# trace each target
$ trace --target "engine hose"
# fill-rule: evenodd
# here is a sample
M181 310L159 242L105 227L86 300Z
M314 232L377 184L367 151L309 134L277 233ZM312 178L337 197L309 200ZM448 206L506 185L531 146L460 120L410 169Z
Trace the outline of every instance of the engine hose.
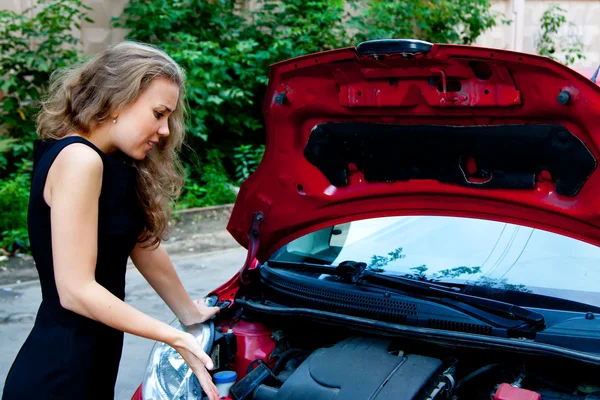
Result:
M285 352L281 355L276 363L273 368L273 374L276 375L280 372L285 363L291 356L296 355L303 355L307 352L306 351L301 349L290 349Z
M263 361L262 359L256 359L252 361L248 365L246 373L249 374L254 368L255 364L257 365L264 362Z
M500 365L500 364L496 363L494 364L490 364L482 367L472 372L461 379L456 385L455 390L457 390L463 385L469 381L477 376L482 374Z
M258 386L254 392L253 395L252 399L255 400L273 400L275 399L277 395L279 390L278 389L273 387L267 386L263 384L263 385Z

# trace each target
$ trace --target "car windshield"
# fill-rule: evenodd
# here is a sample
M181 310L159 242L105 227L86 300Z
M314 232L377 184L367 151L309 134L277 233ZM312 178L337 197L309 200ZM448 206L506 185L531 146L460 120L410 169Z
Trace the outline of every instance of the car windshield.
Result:
M404 276L409 278L464 286L465 291L487 289L502 293L531 293L593 305L600 307L600 248L578 240L541 230L512 224L477 219L431 216L406 216L361 220L322 229L294 240L272 255L270 261L302 262L335 265L348 260L366 263L368 270L385 274Z

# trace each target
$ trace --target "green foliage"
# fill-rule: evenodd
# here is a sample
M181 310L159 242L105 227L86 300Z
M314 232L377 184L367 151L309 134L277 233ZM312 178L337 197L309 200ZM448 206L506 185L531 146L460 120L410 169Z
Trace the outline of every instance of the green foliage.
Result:
M379 0L371 0L367 2L361 1L357 2L366 10L352 19L352 25L357 29L356 40L361 41L388 38L416 38L432 42L443 43L472 44L484 31L496 26L497 15L490 10L490 0L438 0L434 1L406 0L399 1Z
M130 30L129 39L157 44L170 55L187 71L187 92L190 114L187 126L189 134L201 141L191 139L190 143L196 148L204 147L204 142L209 141L209 134L222 136L216 140L232 135L235 140L246 132L253 132L262 127L260 114L254 111L257 90L266 84L265 64L264 59L268 52L261 52L256 41L244 33L246 20L237 13L238 6L235 1L223 1L207 2L203 0L173 1L159 1L131 0L122 17L115 21L116 25Z
M182 209L194 207L202 207L220 204L227 204L235 202L235 194L232 187L229 182L227 174L221 162L222 156L217 149L210 149L203 160L198 159L194 167L187 165L187 176L186 183L179 202L175 208Z
M234 149L234 164L236 165L235 174L235 178L237 182L241 182L248 178L260 163L265 149L264 145L260 146L246 145L240 145Z
M238 2L225 0L210 2L199 0L177 1L159 1L131 0L120 18L115 20L115 25L129 29L128 39L157 44L186 70L186 91L189 117L186 122L188 133L187 145L189 149L182 153L187 172L186 184L176 208L201 207L234 202L235 198L231 182L237 174L232 170L237 166L232 163L229 171L225 169L223 161L229 156L236 162L247 162L248 168L256 166L246 153L237 158L234 149L240 142L250 142L243 137L255 136L263 126L259 100L260 93L266 86L268 65L273 56L268 50L262 50L253 33L248 35L248 25ZM226 147L225 152L216 149Z
M30 159L35 133L35 117L38 111L38 102L49 80L51 74L55 69L76 61L80 54L77 49L78 40L72 33L74 28L79 28L81 20L89 20L85 11L90 9L79 0L38 0L36 5L20 14L6 10L0 11L0 83L0 90L4 94L0 101L0 135L2 139L0 145L5 151L0 151L0 178L5 177L12 172L11 165L22 158Z
M561 48L555 43L560 29L567 21L565 14L567 12L557 4L552 4L546 9L541 18L540 22L541 26L540 37L536 45L536 50L538 54L551 58L558 61L562 61L566 65L573 65L576 61L585 59L583 52L583 44L579 38L577 38L566 46L566 48ZM560 60L555 54L561 51L565 51L564 60Z
M0 10L0 102L0 247L5 248L12 252L19 250L26 251L29 246L26 220L29 191L33 141L36 137L35 118L39 110L39 101L49 81L51 73L56 69L72 63L79 59L78 40L73 34L73 30L80 27L81 20L88 20L86 11L90 9L79 0L38 0L34 6L20 14L6 10Z
M18 250L25 251L29 250L29 241L27 231L27 208L29 200L30 174L26 171L30 170L31 166L27 164L21 166L19 170L6 179L0 181L0 247L7 249L11 253Z
M257 41L265 48L270 50L270 62L275 62L294 57L323 50L328 50L349 45L352 41L346 22L347 13L345 9L346 3L342 0L307 1L303 0L259 0L260 9L252 15L253 31Z

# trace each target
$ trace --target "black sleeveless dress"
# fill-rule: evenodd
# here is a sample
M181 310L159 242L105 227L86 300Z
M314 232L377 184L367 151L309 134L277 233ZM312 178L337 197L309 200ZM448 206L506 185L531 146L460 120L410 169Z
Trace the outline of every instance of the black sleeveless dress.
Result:
M7 377L3 394L3 400L25 399L112 399L123 345L123 332L65 309L60 304L54 277L51 242L50 209L43 199L43 191L48 171L60 151L72 143L83 143L94 149L103 159L103 178L99 206L98 251L95 275L96 281L122 300L125 296L125 275L128 258L144 226L144 216L138 202L135 190L136 170L131 161L121 153L106 155L84 138L73 136L54 141L35 141L34 165L28 213L28 225L31 248L39 275L42 293L42 301L38 311L33 329L20 350ZM75 241L71 246L79 246Z

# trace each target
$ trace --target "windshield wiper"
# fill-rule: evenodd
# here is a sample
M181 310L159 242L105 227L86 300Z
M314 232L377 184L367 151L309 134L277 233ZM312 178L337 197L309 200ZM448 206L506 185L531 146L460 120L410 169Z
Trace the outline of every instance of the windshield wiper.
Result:
M424 281L420 281L399 276L385 275L367 270L367 263L350 261L345 261L336 266L328 266L319 264L271 261L270 265L279 267L299 269L337 276L344 282L360 285L363 281L383 286L387 288L399 289L409 292L417 292L425 296L454 300L508 319L522 321L528 324L533 331L542 331L545 327L544 315L510 303L464 294L443 285Z

